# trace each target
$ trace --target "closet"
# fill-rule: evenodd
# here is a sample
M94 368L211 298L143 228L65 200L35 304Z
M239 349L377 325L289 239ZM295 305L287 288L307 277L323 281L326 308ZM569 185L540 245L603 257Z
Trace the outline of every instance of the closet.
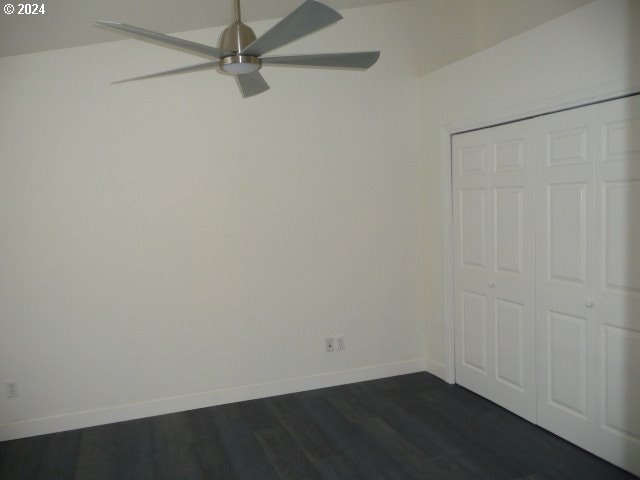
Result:
M452 136L455 356L456 382L566 439L634 473L640 475L640 96L633 96Z

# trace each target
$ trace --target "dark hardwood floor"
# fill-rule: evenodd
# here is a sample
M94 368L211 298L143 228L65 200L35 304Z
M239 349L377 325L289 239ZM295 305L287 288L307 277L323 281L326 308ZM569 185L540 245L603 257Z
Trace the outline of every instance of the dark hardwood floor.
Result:
M448 385L426 372L167 415L0 443L0 480L56 479L97 480L155 479L324 480L523 479L531 480L574 479L630 479L637 478L527 422L463 388Z

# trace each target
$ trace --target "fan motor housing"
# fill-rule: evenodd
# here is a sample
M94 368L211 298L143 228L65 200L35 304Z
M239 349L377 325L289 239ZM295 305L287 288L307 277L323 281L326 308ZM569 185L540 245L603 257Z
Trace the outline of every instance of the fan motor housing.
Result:
M256 40L256 35L250 27L241 22L235 22L235 23L227 27L222 33L219 40L219 48L222 50L228 51L236 53L240 52Z
M238 21L228 27L223 31L219 40L219 49L232 52L235 54L221 58L220 63L219 70L225 73L233 75L246 74L251 73L261 68L262 63L259 57L248 55L243 55L239 53L251 44L257 38L251 28L239 21Z

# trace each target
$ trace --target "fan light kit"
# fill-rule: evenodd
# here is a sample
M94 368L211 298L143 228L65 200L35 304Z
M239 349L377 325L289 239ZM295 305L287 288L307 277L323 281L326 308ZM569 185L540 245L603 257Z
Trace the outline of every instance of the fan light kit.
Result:
M315 0L308 0L257 39L252 29L241 21L240 0L234 0L235 22L222 32L217 48L129 25L110 21L98 21L96 25L115 30L119 33L146 41L207 58L207 62L171 70L114 82L114 84L205 70L216 69L221 73L234 76L243 97L249 97L267 91L269 87L259 71L263 65L316 67L365 70L375 64L380 55L379 51L278 56L264 56L265 54L338 21L343 18L338 12Z

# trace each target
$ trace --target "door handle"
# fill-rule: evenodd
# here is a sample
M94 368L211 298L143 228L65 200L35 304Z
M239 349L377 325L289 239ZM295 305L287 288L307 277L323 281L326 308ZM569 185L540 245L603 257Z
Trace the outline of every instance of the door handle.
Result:
M495 282L491 281L488 282L488 287L490 288L494 288L495 286Z
M593 300L588 298L586 299L585 300L585 307L588 308L593 308L594 304Z

